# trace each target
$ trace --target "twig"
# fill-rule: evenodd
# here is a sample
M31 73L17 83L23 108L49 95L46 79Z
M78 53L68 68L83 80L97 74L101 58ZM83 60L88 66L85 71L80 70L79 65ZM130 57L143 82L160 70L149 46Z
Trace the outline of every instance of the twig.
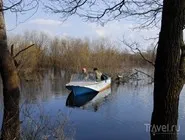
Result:
M21 4L23 0L21 0L16 3L8 7L4 6L4 8L2 9L0 9L0 11L4 11L9 10L15 7L16 6L20 5Z
M137 53L133 50L137 50L140 56L147 62L153 66L155 66L155 64L151 61L146 58L142 53L140 49L139 50L138 45L136 42L131 43L133 44L128 44L127 42L123 40L122 42L125 43L123 44L130 48L133 53ZM134 45L137 46L136 48L131 47Z
M137 69L134 70L138 72L139 72L147 76L148 78L149 76L152 80L153 82L154 80L154 78L150 75L144 72Z
M140 50L141 49L137 48L136 49L139 53L142 58L149 63L154 66L156 65L151 61L144 57L144 56Z

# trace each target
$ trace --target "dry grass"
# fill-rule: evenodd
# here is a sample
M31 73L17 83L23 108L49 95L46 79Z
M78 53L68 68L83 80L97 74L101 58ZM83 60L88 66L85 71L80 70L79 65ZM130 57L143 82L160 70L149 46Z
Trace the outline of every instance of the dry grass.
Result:
M74 135L74 131L72 128L72 126L69 127L70 124L67 116L63 114L64 113L60 110L58 110L57 114L47 115L51 113L45 112L44 108L40 105L34 106L32 109L32 105L29 104L28 106L24 105L24 107L21 112L22 118L21 136L21 140L47 140L51 139L60 140L72 140ZM68 133L65 132L66 129L68 129Z
M14 132L13 132L11 128L9 132L7 128L6 137L7 139L11 139L12 140L12 132L13 134L15 132L20 134L20 140L51 140L49 139L56 140L73 140L75 132L72 125L71 125L69 120L68 119L67 115L63 114L64 113L60 110L58 110L57 114L48 115L49 113L44 111L44 109L41 105L37 105L37 106L29 104L30 105L23 104L21 110L20 117L21 115L20 127L21 125L20 130L14 130ZM14 139L17 140L17 138ZM1 130L0 133L1 135Z

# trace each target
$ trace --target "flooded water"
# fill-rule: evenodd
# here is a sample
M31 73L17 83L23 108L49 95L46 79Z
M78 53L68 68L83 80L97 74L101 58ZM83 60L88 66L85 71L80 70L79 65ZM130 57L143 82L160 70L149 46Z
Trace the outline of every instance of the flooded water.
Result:
M61 73L56 74L58 75L48 74L43 75L41 80L35 81L26 81L22 82L21 89L21 106L20 104L21 112L21 121L23 121L22 125L27 127L28 123L26 122L29 120L24 119L25 112L25 108L32 112L31 116L37 118L37 123L40 123L40 118L39 116L44 114L50 117L49 126L58 119L62 119L58 116L59 112L61 113L63 118L67 118L67 124L64 131L68 137L72 136L71 137L76 140L115 140L146 140L150 139L150 135L146 127L150 123L151 115L153 107L153 98L152 94L153 90L153 84L148 84L142 80L125 84L112 84L111 89L106 90L102 95L106 95L106 97L99 97L94 99L94 97L88 98L92 100L82 107L70 107L66 106L66 101L70 92L65 88L65 84L69 81L69 77ZM184 89L181 95L180 99L179 116L179 124L180 128L179 135L179 140L184 140L185 136L184 134L185 130L185 100ZM0 119L2 122L2 88L1 86L0 102L1 106Z

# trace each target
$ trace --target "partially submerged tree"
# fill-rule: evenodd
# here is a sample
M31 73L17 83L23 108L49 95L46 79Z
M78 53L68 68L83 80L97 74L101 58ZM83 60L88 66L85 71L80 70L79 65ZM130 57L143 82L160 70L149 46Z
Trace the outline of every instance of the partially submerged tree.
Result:
M161 18L160 14L162 13L161 29L159 39L155 64L154 85L154 107L152 115L151 126L151 140L177 140L177 128L178 112L179 96L183 86L185 77L184 76L185 72L184 54L185 56L183 38L184 18L185 0L163 0L163 2L160 0L115 0L117 1L109 0L54 0L50 0L50 3L46 5L46 8L54 13L61 14L62 19L67 19L68 17L76 14L86 20L102 23L103 24L109 21L114 20L119 20L126 17L134 16L142 21L141 27L151 27L157 25ZM160 127L161 130L153 131ZM161 129L165 127L165 130Z
M19 87L19 78L17 74L16 67L15 68L14 62L8 50L7 41L6 31L5 26L4 14L2 8L3 10L3 1L1 0L0 3L0 28L0 73L2 78L3 86L4 107L4 114L2 128L2 134L1 138L2 140L9 139L18 139L19 137L19 132L15 130L19 130L19 98L20 94ZM10 133L13 132L15 133Z
M173 140L177 139L176 131L177 127L178 114L179 96L184 84L185 76L184 78L185 70L184 68L185 62L183 35L183 30L185 23L184 14L185 4L184 0L175 1L177 0L164 0L163 5L162 21L160 34L159 36L159 40L155 65L155 70L154 93L154 108L152 116L152 126L160 126L164 125L165 127L169 126L170 130L166 131L161 130L158 132L151 132L152 139L164 139Z
M5 26L4 11L9 10L16 13L22 12L28 10L28 5L23 5L23 0L15 1L5 1L8 3L3 4L3 0L0 0L0 72L2 80L3 86L4 107L4 112L1 137L2 140L15 140L19 139L19 131L20 127L19 123L19 100L20 94L19 85L20 87L19 79L15 65L13 58L10 53L8 49L7 40L6 30ZM24 9L25 7L26 6L26 9ZM5 5L8 4L10 5Z

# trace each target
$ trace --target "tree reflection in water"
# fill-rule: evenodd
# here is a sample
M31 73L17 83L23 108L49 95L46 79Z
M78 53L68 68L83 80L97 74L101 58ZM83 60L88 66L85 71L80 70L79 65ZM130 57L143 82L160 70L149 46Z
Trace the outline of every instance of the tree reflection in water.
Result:
M38 78L29 81L25 80L21 80L21 96L13 96L16 94L12 94L11 99L12 97L11 103L5 100L4 103L9 105L7 109L3 108L3 101L2 90L3 90L1 80L0 83L0 124L2 124L1 132L1 136L0 140L7 140L30 139L41 139L45 138L52 139L55 137L61 138L59 139L64 139L67 137L73 137L74 133L73 130L70 130L70 135L66 134L66 132L64 136L64 127L69 126L69 122L67 116L60 111L53 116L46 113L48 112L42 112L42 105L37 105L41 101L45 101L49 99L53 96L53 93L57 95L58 94L62 94L67 92L63 92L65 87L66 79L65 81L66 74L62 72L55 72L49 71L41 75L35 76ZM11 93L15 93L17 89ZM2 116L4 118L1 120ZM53 75L53 77L50 76ZM51 118L54 117L54 121L53 118ZM20 100L20 105L19 103ZM20 122L21 119L21 124Z
M73 107L81 107L83 109L89 108L90 106L90 108L93 107L94 112L96 112L100 106L102 102L106 99L106 96L107 98L110 93L111 95L111 88L107 89L99 93L93 92L95 93L90 93L85 95L77 96L74 95L72 91L68 96L67 100L66 101L66 106Z
M8 98L11 99L11 100L6 101L7 98L5 97L4 98L4 103L6 107L7 108L4 108L3 120L2 124L1 133L1 140L18 140L20 137L20 127L19 110L19 100L20 96L16 93L19 93L19 89L17 88L10 92L13 94L6 94L6 91L2 91L4 92L4 96L8 96L12 96Z

